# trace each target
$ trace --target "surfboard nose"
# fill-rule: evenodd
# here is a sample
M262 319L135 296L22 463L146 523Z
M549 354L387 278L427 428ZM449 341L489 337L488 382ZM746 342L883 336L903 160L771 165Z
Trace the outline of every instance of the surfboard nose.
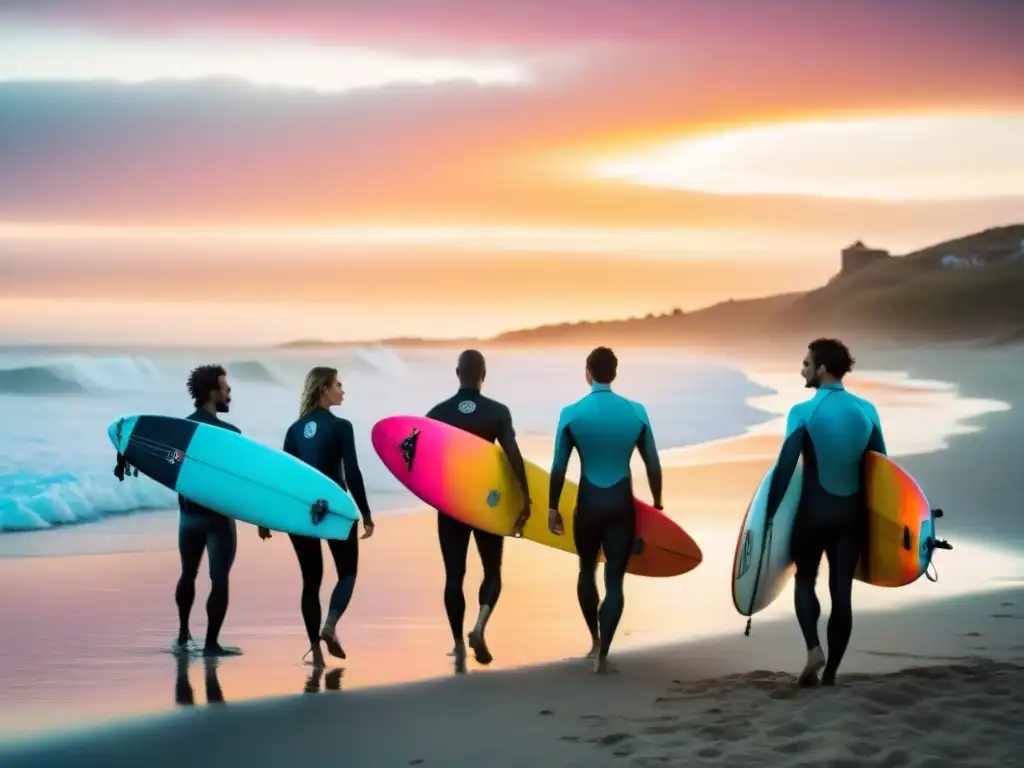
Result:
M119 453L123 453L126 447L131 434L138 417L134 415L129 415L117 418L108 426L107 431L108 437L115 448Z
M375 450L379 454L388 447L401 442L406 435L401 433L409 417L397 416L390 416L382 419L375 423L371 429L371 442Z

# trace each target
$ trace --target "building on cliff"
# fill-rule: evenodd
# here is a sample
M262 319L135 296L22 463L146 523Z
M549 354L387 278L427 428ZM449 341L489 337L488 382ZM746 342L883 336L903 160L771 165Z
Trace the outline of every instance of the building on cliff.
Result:
M859 270L871 264L892 258L889 251L882 249L870 248L860 240L841 250L841 275L846 275Z

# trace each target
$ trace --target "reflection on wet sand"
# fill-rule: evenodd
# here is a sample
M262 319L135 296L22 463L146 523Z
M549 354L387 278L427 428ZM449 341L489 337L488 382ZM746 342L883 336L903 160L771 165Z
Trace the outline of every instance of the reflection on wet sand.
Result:
M194 692L188 675L191 658L188 654L176 654L175 703L181 706L191 706L195 704ZM205 692L207 704L221 704L225 702L223 692L217 674L217 658L203 658Z
M322 667L314 667L305 684L304 693L318 693L321 689L321 680L323 683L323 690L330 691L341 691L341 682L344 672L344 668L335 668L327 671Z

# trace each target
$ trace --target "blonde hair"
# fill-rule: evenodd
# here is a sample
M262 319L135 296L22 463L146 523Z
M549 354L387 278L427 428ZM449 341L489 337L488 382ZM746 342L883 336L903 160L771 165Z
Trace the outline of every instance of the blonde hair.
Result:
M311 369L306 375L300 400L299 417L304 418L320 406L320 399L324 389L330 385L338 374L337 368L318 366Z

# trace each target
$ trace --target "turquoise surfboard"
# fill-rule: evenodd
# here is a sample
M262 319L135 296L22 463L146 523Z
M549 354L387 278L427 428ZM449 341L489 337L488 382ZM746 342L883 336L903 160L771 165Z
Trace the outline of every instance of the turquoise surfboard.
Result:
M108 435L115 448L130 466L189 500L241 521L283 532L328 539L346 539L360 516L355 502L347 492L325 475L297 458L249 439L233 431L181 418L144 414L121 416L108 427Z

